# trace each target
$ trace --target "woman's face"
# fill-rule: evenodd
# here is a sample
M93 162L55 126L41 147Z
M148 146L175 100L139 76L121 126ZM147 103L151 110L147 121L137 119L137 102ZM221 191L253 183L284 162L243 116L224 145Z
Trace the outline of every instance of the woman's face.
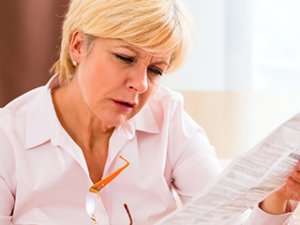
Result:
M75 36L74 50L76 60L79 64L75 75L75 79L79 88L80 94L86 105L89 109L105 126L112 127L118 126L123 122L134 116L142 108L156 88L163 73L167 70L170 60L170 54L165 54L153 56L140 49L130 45L123 41L115 39L107 39L97 38L93 41L91 49L88 51L84 45L79 43L76 47L76 38Z

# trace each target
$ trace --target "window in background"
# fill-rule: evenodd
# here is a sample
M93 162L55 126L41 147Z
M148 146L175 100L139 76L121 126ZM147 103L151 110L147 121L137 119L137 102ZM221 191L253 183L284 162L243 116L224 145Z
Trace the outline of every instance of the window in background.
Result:
M193 18L192 31L192 41L190 50L188 53L187 58L182 68L173 74L170 74L164 77L164 83L168 86L177 90L191 91L206 90L224 90L224 0L184 0L183 2L191 13Z
M284 1L280 0L254 0L253 21L253 71L254 87L257 89L272 89L276 91L284 91L294 89L299 89L300 81L300 15L299 11L300 7L300 0L288 0Z
M300 91L298 87L300 83L300 15L298 11L300 4L300 0L254 0L247 1L225 0L186 0L185 2L192 13L195 20L193 35L195 42L192 43L193 47L185 65L181 70L167 77L166 84L170 87L181 91L185 98L185 105L188 111L199 124L205 128L212 143L221 157L231 157L238 152L248 150L281 123L300 110L300 102L298 98ZM294 89L294 94L290 91Z

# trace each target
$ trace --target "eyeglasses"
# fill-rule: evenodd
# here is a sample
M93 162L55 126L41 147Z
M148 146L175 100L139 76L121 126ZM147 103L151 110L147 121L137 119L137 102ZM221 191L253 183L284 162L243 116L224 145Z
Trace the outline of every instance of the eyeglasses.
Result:
M121 156L118 157L123 160L126 163L121 167L108 176L92 185L89 189L89 193L87 194L86 201L86 211L90 218L93 224L98 224L95 214L97 202L97 198L99 197L99 193L102 189L116 178L120 173L126 169L129 165L130 164L128 160ZM129 210L127 204L123 205L129 218L130 225L132 225L132 218ZM108 218L100 218L103 220L103 224L108 224ZM105 208L100 209L104 212L105 212ZM103 213L104 216L107 213Z

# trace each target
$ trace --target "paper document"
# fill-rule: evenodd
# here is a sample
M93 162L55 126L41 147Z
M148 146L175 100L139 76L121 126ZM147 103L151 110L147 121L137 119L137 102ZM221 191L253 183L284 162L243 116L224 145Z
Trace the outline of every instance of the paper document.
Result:
M248 209L253 207L261 201L273 191L281 186L300 158L300 113L278 128L254 148L238 157L237 159L233 160L220 176L193 200L161 221L158 225L227 225L231 225Z

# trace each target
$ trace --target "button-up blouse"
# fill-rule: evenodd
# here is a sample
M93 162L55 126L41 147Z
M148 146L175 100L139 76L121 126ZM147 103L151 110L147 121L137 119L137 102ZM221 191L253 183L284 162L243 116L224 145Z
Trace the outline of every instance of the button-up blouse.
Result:
M97 200L96 215L100 225L107 217L110 225L124 225L129 224L128 214L124 208L124 203L128 206L134 225L152 225L177 208L176 199L172 190L176 192L183 204L189 201L220 173L221 169L213 148L210 144L203 129L192 120L183 109L183 100L180 94L166 88L160 87L140 112L131 119L115 129L109 141L109 150L103 176L107 176L124 164L119 158L120 154L130 162L130 166L102 190ZM92 182L89 176L87 165L81 149L72 139L64 129L58 120L52 100L51 90L59 85L57 77L53 77L46 85L32 90L17 98L0 110L0 225L87 225L92 223L86 211L86 197ZM289 215L270 216L257 207L246 223L258 225L278 225L287 224Z

